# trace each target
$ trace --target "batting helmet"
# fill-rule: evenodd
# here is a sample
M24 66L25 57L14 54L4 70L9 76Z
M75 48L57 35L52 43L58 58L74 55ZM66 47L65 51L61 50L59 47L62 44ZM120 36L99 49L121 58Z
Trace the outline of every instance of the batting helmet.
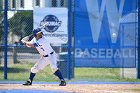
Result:
M41 31L41 28L37 28L32 30L33 36L36 36L37 33Z

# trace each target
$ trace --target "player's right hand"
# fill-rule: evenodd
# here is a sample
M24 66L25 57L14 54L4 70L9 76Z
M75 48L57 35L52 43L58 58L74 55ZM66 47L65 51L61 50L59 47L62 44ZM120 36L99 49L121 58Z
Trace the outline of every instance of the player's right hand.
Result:
M22 39L21 42L23 43L27 42L26 41Z
M24 43L29 40L29 36L24 37L21 41L23 43Z

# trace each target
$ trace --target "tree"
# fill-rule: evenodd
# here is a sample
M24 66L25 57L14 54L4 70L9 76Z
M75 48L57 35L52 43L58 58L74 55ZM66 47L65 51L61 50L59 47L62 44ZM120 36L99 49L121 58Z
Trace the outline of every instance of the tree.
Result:
M4 0L0 0L0 11L1 9L0 14L0 45L2 43L3 45L3 43L4 39L3 41L4 37L4 13L3 8L4 4Z
M2 11L3 7L3 0L0 0L0 8Z
M4 12L2 11L0 11L0 43L3 43L4 30Z
M12 32L13 34L19 36L21 40L22 37L23 39L23 37L28 35L32 33L33 25L33 11L19 11L15 14L14 15L11 19L10 17L8 24L9 22L9 32L13 31Z

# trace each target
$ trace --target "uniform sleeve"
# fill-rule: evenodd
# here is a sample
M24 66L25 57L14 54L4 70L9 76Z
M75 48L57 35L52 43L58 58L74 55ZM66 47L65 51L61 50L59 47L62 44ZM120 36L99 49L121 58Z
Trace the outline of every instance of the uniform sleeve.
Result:
M34 38L29 42L33 43L34 47L37 47L38 46L36 42L35 43L35 38Z

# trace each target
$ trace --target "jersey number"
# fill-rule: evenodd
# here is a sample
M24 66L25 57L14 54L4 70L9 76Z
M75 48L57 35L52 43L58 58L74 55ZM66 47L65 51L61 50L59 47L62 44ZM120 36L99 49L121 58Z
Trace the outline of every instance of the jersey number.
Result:
M44 51L45 51L42 47L41 49Z

